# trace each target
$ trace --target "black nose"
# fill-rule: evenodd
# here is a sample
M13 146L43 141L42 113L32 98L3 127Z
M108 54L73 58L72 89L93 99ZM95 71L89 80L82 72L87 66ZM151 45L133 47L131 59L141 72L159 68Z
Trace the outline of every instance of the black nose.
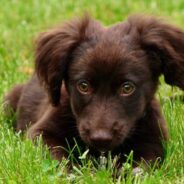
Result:
M92 145L93 145L93 147L101 151L104 151L109 150L110 144L111 146L112 139L112 135L108 132L100 130L98 131L92 132L90 136L90 140Z

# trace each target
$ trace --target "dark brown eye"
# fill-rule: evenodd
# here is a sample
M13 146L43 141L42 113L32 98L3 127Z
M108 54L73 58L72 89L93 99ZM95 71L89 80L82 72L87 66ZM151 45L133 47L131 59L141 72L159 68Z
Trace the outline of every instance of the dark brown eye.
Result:
M124 96L128 96L132 94L135 90L135 85L131 82L124 82L121 86L120 91L120 95Z
M84 80L81 80L77 82L77 87L78 91L82 94L90 94L92 91L92 89L88 81Z

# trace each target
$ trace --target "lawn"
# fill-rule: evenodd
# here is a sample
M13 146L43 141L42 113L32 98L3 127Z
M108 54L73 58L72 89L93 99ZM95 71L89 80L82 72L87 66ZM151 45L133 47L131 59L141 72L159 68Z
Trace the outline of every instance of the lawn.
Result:
M177 100L171 102L169 96L173 94L182 94L180 90L171 88L162 81L157 95L161 102L162 108L167 121L170 133L170 140L166 146L166 158L160 169L151 169L146 173L144 173L144 177L132 177L130 165L125 164L124 169L127 174L126 181L123 175L115 180L112 177L112 162L109 157L109 164L107 168L104 168L103 164L99 164L98 167L93 167L93 160L86 160L84 154L81 158L83 164L79 167L74 167L70 173L66 173L66 165L69 160L64 160L60 163L51 159L48 150L42 144L40 139L36 147L23 136L18 133L13 132L11 124L15 117L9 118L3 115L2 102L0 106L0 183L5 183L12 184L21 183L25 184L36 183L42 184L49 183L95 183L99 184L120 183L147 183L152 184L165 183L184 183L184 107L181 101ZM33 68L34 54L34 40L38 33L73 17L82 15L84 11L88 11L93 17L101 21L106 25L109 25L125 19L131 14L142 13L165 17L165 19L174 24L184 28L184 23L183 19L184 13L184 0L160 0L155 1L147 0L142 1L136 0L95 0L91 1L83 0L28 0L1 0L0 14L0 100L2 101L3 96L14 84L26 81L31 74Z

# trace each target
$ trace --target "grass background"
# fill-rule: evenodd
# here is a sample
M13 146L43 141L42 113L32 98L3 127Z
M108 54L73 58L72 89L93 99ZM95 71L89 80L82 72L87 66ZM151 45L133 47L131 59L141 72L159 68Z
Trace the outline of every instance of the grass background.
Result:
M184 0L146 0L142 1L134 0L95 0L91 1L85 0L20 0L0 0L0 100L2 100L3 96L14 84L26 81L29 77L33 67L33 62L34 40L38 33L56 25L60 22L70 19L72 17L82 15L83 11L88 11L93 17L101 21L106 25L109 25L125 19L131 14L142 13L165 17L170 22L184 28ZM93 167L91 160L84 160L84 165L79 168L75 167L70 174L66 173L66 167L67 159L60 164L56 161L52 160L46 148L42 146L41 141L38 141L38 146L36 147L28 140L19 135L19 133L14 133L11 127L12 118L6 117L3 113L2 104L0 108L0 183L7 183L12 184L19 183L23 183L27 184L32 183L91 183L95 183L104 184L116 182L117 183L172 183L184 183L184 108L182 102L178 101L171 102L168 97L172 94L178 94L182 92L177 89L172 89L162 82L158 93L162 106L163 112L166 118L170 132L171 139L166 148L166 158L161 168L144 174L144 180L139 177L133 178L129 174L126 181L120 176L115 182L111 176L112 170L110 165L106 170L102 167L97 168ZM124 169L132 170L128 168L126 164Z

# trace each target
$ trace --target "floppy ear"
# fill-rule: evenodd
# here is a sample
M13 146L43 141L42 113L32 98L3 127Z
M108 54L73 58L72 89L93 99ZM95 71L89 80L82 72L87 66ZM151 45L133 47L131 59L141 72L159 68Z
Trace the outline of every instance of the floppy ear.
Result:
M46 88L51 101L54 106L58 105L60 98L60 91L62 83L63 78L65 77L68 63L70 62L72 53L79 44L87 39L88 34L86 30L92 23L92 20L88 17L90 16L86 16L81 19L76 19L64 24L57 28L51 30L40 35L36 43L37 47L36 48L36 55L35 66L36 72L40 80Z
M183 90L184 90L184 32L178 28L171 25L167 24L160 20L155 18L151 17L146 18L142 16L137 16L139 17L130 17L129 22L136 27L137 31L140 35L140 40L142 48L147 51L148 55L152 57L153 61L156 65L160 67L160 71L164 76L166 82L171 85L175 85L179 87ZM157 63L160 62L160 65Z

